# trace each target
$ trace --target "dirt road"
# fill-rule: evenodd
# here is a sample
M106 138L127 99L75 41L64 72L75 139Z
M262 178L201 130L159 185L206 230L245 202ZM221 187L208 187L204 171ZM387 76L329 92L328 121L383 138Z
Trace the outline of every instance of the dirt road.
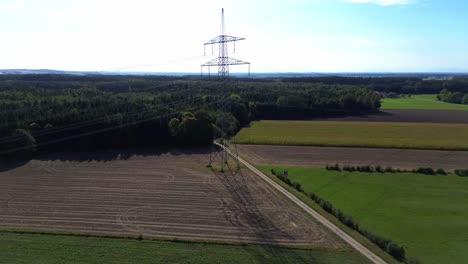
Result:
M261 172L253 166L243 159L234 155L231 151L227 151L232 155L238 158L240 162L253 172L263 180L265 181L289 199L300 207L306 212L333 232L366 257L371 261L376 264L385 264L386 262L372 252L346 233L318 213L286 190Z

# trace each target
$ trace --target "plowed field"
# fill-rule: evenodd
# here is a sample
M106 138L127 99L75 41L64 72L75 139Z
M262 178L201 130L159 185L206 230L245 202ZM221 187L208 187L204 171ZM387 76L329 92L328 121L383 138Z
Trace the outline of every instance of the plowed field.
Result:
M0 227L5 228L13 228L80 233L120 235L130 236L161 237L215 241L264 243L299 247L341 249L347 247L343 242L273 189L247 170L243 170L243 176L234 177L229 174L215 174L205 166L209 157L205 150L188 153L173 151L154 155L135 155L110 160L87 156L83 154L60 155L60 160L45 156L16 167L4 161L0 164Z
M256 165L267 164L301 166L316 166L323 167L328 164L355 165L371 165L392 166L396 168L400 168L413 169L421 167L442 168L448 170L460 169L468 167L468 151L447 151L425 150L395 149L355 148L321 147L285 146L258 145L238 145L239 153L245 158Z

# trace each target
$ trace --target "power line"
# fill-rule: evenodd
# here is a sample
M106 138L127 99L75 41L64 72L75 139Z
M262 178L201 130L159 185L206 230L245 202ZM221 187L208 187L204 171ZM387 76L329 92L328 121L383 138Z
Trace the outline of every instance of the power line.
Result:
M34 134L35 137L44 136L60 133L67 131L81 128L98 124L105 121L113 121L119 117L115 115L120 114L115 112L111 117L107 116L101 117L91 120L69 124L58 128L55 128ZM167 104L159 105L156 106L151 109L141 110L137 110L130 112L125 113L125 118L130 118L139 114L145 114L153 112L156 108L169 107L177 107L177 106L189 103L193 103L198 100L204 98L204 94L196 97L184 99L179 101L171 102ZM16 140L21 136L8 136L0 139L0 143L7 142L5 141Z
M141 64L129 65L112 68L101 70L101 72L115 72L123 70L129 70L139 68L143 68L153 66L157 66L166 65L188 61L201 59L204 56L192 56L188 57L175 59L172 59L164 61L149 63L145 64Z
M74 139L96 134L101 133L128 126L142 123L147 122L151 120L159 119L171 116L179 112L175 109L174 111L165 113L161 115L130 122L113 126L86 132L78 134L56 139L44 142L37 144L37 147L40 147L61 142L72 139ZM222 98L222 99L205 104L200 106L194 107L187 109L193 111L212 105L218 104L223 102L227 100L227 98ZM11 153L18 151L24 150L29 147L21 147L15 148L0 152L0 155Z

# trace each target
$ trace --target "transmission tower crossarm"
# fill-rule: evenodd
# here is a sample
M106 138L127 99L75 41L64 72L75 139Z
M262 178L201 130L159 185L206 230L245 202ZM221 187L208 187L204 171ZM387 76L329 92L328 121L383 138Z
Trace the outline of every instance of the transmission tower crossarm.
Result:
M210 66L229 65L240 65L249 64L251 63L240 60L232 58L224 58L223 60L219 58L216 58L212 60L205 63L201 65L202 67L206 66Z
M238 41L245 40L245 38L230 36L224 35L221 35L203 44L205 45L209 45L221 43L233 42Z

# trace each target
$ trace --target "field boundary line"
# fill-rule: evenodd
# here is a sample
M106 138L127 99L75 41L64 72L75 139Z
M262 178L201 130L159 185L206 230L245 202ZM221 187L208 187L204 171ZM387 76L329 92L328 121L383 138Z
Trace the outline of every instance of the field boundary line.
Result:
M217 142L214 142L214 144L224 149L232 156L237 159L244 165L258 176L268 183L277 190L288 198L314 218L333 232L341 238L359 252L366 257L371 261L376 264L387 264L386 262L345 232L335 225L299 199L281 186L272 180L267 176L239 156L234 154L230 149L225 147Z

